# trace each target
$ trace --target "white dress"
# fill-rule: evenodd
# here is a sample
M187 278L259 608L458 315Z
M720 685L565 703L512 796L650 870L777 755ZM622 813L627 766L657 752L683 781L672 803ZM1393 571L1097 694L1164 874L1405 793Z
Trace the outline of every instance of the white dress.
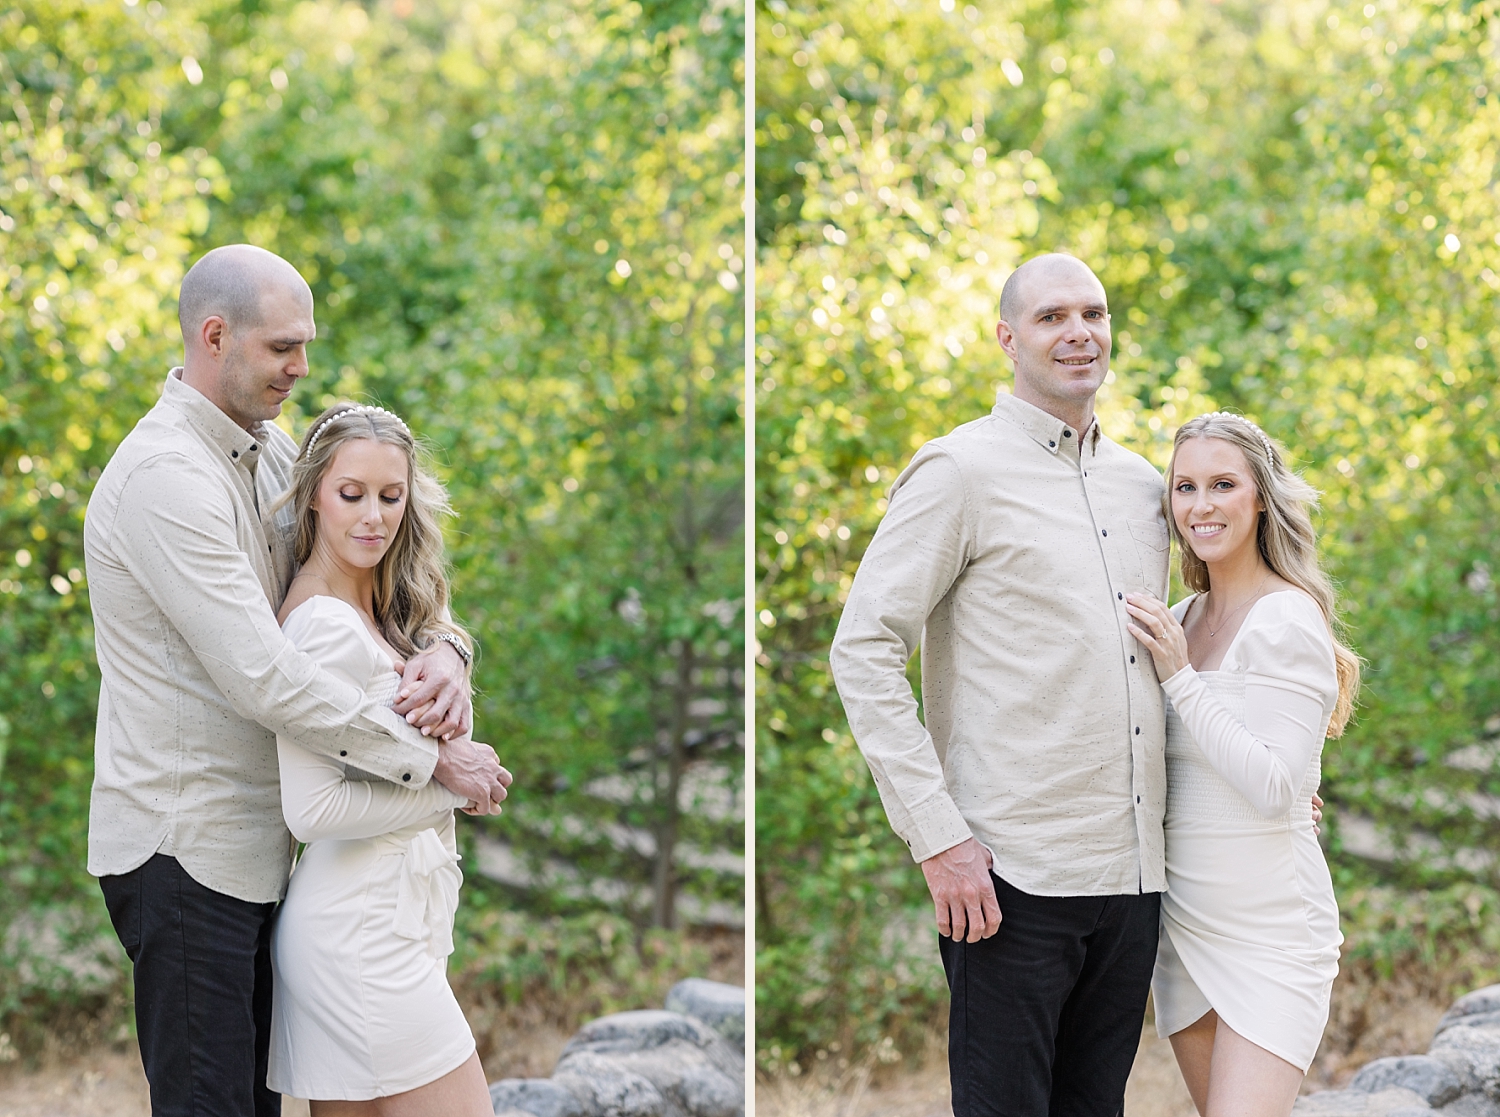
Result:
M293 871L273 936L274 996L268 1084L275 1092L315 1100L366 1100L414 1089L458 1068L475 1052L475 1041L444 975L461 879L454 837L453 808L468 802L433 781L418 790L353 774L345 766L280 735L278 742L284 815L294 837L308 844ZM376 696L395 696L399 676L352 606L331 597L317 596L299 605L282 626L296 646L334 674Z
M1338 696L1332 640L1318 605L1300 590L1268 594L1252 605L1217 671L1199 672L1187 666L1162 684L1167 696L1166 892L1163 896L1160 947L1152 985L1158 1034L1165 1037L1195 1022L1211 1008L1237 1033L1306 1072L1322 1038L1342 940L1330 874L1312 826L1310 798L1319 788L1321 746ZM1172 610L1181 621L1191 597Z

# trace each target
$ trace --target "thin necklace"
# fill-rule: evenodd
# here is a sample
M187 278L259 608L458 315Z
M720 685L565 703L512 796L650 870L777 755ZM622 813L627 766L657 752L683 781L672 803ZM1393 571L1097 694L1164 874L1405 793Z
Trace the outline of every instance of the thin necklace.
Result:
M1235 616L1255 599L1261 589L1272 573L1268 571L1251 595L1227 617L1222 618L1217 629L1209 629L1210 638L1214 637L1217 631L1221 631L1231 618ZM1205 608L1205 625L1207 623Z

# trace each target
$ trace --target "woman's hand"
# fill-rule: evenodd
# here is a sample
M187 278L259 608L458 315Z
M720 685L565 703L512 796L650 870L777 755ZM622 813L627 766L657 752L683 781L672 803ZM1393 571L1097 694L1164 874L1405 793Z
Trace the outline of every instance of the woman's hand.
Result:
M1127 594L1125 600L1127 610L1134 619L1127 629L1151 654L1159 680L1168 679L1189 664L1185 634L1181 625L1163 602L1148 594Z

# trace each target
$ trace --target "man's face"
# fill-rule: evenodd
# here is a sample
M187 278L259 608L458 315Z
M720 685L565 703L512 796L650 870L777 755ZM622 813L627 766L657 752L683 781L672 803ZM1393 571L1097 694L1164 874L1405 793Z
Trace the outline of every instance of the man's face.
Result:
M1029 277L1013 321L1001 321L997 328L998 339L1016 365L1016 395L1044 407L1049 401L1069 410L1092 398L1106 377L1112 345L1110 321L1104 290L1095 276L1080 261L1062 260Z
M309 374L306 348L316 335L310 294L303 289L277 286L262 293L260 324L224 332L225 342L220 373L222 408L238 425L246 428L277 416L297 381Z

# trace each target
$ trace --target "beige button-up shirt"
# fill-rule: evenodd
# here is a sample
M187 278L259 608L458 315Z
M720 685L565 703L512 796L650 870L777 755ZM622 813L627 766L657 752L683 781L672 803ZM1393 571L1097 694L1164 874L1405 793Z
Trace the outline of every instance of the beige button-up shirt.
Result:
M89 830L88 871L99 876L129 872L158 852L175 857L196 882L250 903L274 901L283 896L290 866L290 838L281 811L276 733L375 775L413 788L426 784L436 763L436 745L389 709L317 666L284 636L274 617L292 575L292 514L289 505L273 515L274 502L288 486L297 445L269 422L249 434L172 370L159 401L122 442L101 476L87 507L84 542L101 682Z
M1163 698L1149 655L1128 632L1124 593L1142 590L1166 597L1168 548L1161 476L1148 462L1102 435L1096 422L1085 439L1060 420L1010 395L1001 395L991 414L924 445L892 487L887 511L853 581L832 648L831 665L856 740L868 762L892 825L920 862L973 836L994 852L996 873L1025 892L1048 896L1128 894L1164 890L1163 819L1166 797ZM920 642L924 728L904 668Z

